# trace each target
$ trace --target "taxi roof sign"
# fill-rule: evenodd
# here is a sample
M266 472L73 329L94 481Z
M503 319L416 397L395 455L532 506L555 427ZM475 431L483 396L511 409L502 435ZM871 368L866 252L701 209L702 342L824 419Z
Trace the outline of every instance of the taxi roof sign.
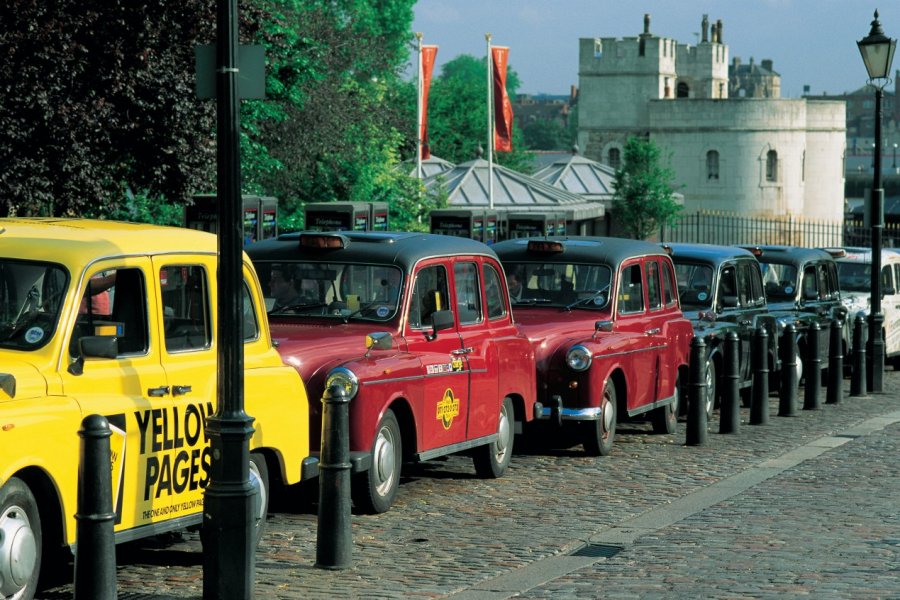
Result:
M563 243L559 241L545 240L528 240L527 249L529 252L550 253L558 253L563 252L565 248Z
M304 233L300 235L299 244L300 248L329 249L344 249L348 244L349 240L344 236L332 234L308 233Z

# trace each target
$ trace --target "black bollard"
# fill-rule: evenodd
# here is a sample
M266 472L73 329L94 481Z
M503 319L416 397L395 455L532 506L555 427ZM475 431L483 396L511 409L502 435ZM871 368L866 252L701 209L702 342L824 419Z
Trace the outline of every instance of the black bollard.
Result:
M866 396L866 342L865 319L862 314L857 314L854 320L853 343L853 353L850 396L855 397Z
M94 414L84 418L78 434L81 439L78 479L76 525L76 545L74 575L74 599L79 600L115 600L117 596L114 526L115 518L112 501L112 481L110 456L110 440L111 432L107 419L103 416Z
M764 326L760 326L754 332L751 342L751 351L753 375L749 425L755 425L767 424L769 415L769 406L768 402L769 390L768 347L768 333Z
M351 470L349 444L349 398L347 392L342 386L335 384L326 389L323 396L321 456L319 467L319 505L315 567L327 569L343 569L352 567L351 495Z
M796 410L798 391L797 355L796 330L794 324L788 324L782 335L780 346L782 364L780 373L779 408L778 416L796 416Z
M816 410L820 408L821 383L821 372L820 341L821 327L816 321L810 324L807 334L806 359L805 365L804 410Z
M689 392L688 403L688 415L686 431L686 445L703 445L707 443L707 413L706 409L708 388L706 380L706 364L707 358L706 345L703 339L699 337L694 337L691 343Z
M723 388L721 398L720 423L719 434L739 433L740 423L740 380L739 357L739 338L737 332L731 331L725 336L724 353L724 361Z
M831 324L829 345L830 351L829 355L828 378L828 382L826 394L826 404L837 404L841 402L843 390L843 340L842 336L843 324L839 319L834 319Z

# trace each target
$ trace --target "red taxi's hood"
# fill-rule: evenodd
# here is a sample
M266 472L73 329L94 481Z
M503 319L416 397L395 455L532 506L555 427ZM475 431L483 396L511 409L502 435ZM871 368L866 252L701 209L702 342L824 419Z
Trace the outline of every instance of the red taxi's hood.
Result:
M605 313L575 309L568 311L558 308L515 308L515 320L520 329L531 342L534 348L536 361L539 365L545 363L561 346L564 353L570 346L594 336L596 320L609 319L609 314Z
M395 348L399 341L398 332L387 323L308 323L270 322L271 335L284 362L297 369L307 386L318 371L361 357L366 353L365 340L367 334L382 331L388 331L394 335Z
M7 353L1 353L0 358L0 403L12 400L19 400L45 396L47 392L47 382L37 367L27 362L9 358Z

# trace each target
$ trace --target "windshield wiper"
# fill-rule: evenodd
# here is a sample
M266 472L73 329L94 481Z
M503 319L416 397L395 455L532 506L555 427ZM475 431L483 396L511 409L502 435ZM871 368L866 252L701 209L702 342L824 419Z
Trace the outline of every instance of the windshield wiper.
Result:
M609 284L600 289L590 296L588 297L578 299L564 307L563 310L567 311L571 311L571 309L580 305L585 305L594 301L605 293L610 288ZM608 303L608 299L601 304L605 305Z
M525 298L517 300L512 300L512 304L515 305L543 304L552 302L551 300L546 298Z
M312 303L296 303L277 308L274 308L266 313L269 315L281 313L285 311L292 311L315 308L321 308L327 306L327 304L322 302L316 302Z

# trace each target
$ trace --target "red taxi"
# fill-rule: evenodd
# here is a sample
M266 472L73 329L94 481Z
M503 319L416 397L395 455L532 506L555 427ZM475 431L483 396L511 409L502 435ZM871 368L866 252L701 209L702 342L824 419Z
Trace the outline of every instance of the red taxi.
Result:
M284 360L303 374L310 403L310 437L315 450L320 442L322 393L335 382L343 385L350 395L350 450L364 460L354 462L353 499L358 510L384 513L395 500L403 461L422 461L465 450L471 450L479 476L501 477L510 461L515 433L522 429L522 423L533 419L536 387L532 346L513 323L502 266L488 246L474 240L420 233L305 233L284 235L246 247L263 283L272 332Z
M650 416L656 433L671 433L675 430L680 396L687 379L692 325L681 313L672 261L660 247L646 242L612 238L590 237L547 237L504 241L492 246L504 264L517 322L535 346L540 417L573 430L589 455L607 455L612 449L618 418Z

